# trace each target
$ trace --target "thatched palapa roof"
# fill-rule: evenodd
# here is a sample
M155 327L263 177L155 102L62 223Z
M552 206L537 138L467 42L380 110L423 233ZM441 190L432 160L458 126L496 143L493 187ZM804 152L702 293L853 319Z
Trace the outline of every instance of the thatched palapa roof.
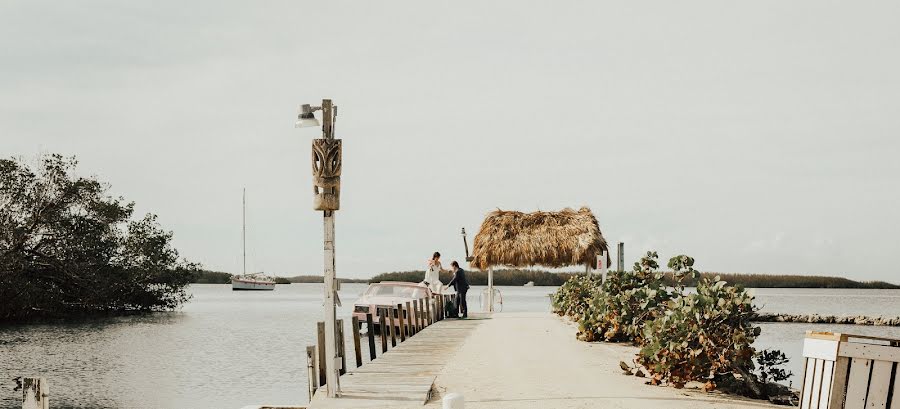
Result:
M541 212L527 213L498 210L492 212L485 218L474 241L473 258L470 264L475 268L484 269L493 266L523 267L537 265L549 267L560 267L576 265L594 265L598 254L602 251L606 251L608 264L610 259L606 240L603 237L596 219L589 208L583 207L577 211L567 208L558 212Z

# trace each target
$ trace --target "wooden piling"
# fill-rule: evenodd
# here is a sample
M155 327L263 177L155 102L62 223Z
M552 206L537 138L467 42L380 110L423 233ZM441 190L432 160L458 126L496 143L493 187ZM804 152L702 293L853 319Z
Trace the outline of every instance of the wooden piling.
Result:
M425 305L426 315L425 313L426 325L431 325L433 322L431 315L432 310L431 305L431 297L422 298Z
M360 367L362 364L362 357L359 322L359 318L353 315L351 323L353 327L352 331L353 335L355 357L356 367Z
M386 322L385 309L380 307L378 311L379 317L380 336L382 347L382 353L386 353L388 348L387 345L386 326Z
M395 310L392 305L389 310L390 315L389 320L390 329L391 347L394 348L397 344L396 339L396 335L395 324L396 326L395 317Z
M311 345L306 347L307 361L307 372L308 380L309 398L311 401L318 386L317 365L318 357L317 350L315 345Z
M339 374L342 375L346 373L346 361L344 329L343 324L343 319L336 319L336 328L337 332L336 337L336 350L339 355L341 359L341 366L339 369Z
M397 304L398 316L399 321L398 324L398 328L400 336L400 341L405 342L406 337L405 333L404 320L404 314L403 303Z
M442 321L445 317L444 296L439 294L438 298L439 318Z
M22 409L49 409L49 389L47 381L44 378L36 377L24 378L22 383L23 399Z
M322 386L326 384L326 367L325 360L326 362L325 347L325 332L324 321L317 322L317 341L318 339L317 347L318 355L319 363L318 361L319 380L318 385Z
M370 360L374 360L376 357L376 345L374 337L375 327L373 321L373 316L371 312L366 314L368 344L369 348Z

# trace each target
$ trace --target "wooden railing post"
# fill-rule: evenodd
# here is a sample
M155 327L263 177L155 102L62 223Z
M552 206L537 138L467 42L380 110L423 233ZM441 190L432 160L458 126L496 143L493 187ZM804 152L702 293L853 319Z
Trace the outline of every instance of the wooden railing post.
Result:
M352 332L353 330L354 349L355 355L356 367L360 367L362 364L362 358L360 334L359 321L358 317L353 316L351 322L353 327Z
M319 380L318 385L323 387L326 383L326 367L325 363L326 359L325 350L325 334L324 321L317 322L317 341L318 360Z
M431 315L432 310L431 305L431 299L432 298L428 297L427 298L423 298L423 302L425 303L426 315L425 313L426 325L430 325L433 323Z
M344 333L343 319L336 319L336 327L337 331L336 338L336 350L341 359L341 366L339 369L339 375L342 375L346 373L346 367L345 338Z
M418 312L417 303L416 301L412 301L412 321L413 331L415 335L419 332L418 321Z
M23 399L22 409L49 409L49 389L47 381L43 378L37 377L31 378L24 378L22 383Z
M366 314L367 330L368 345L369 347L370 361L376 359L376 345L374 337L375 328L373 320L373 314L370 312Z
M380 307L379 307L378 311L380 324L380 333L382 348L382 353L387 352L388 346L387 348L386 322L385 309Z
M424 306L423 299L421 298L417 300L419 312L419 326L422 330L423 329L425 328L424 315Z
M413 321L414 313L413 304L410 302L406 302L407 318L408 333L410 337L416 333Z
M390 315L389 322L390 327L391 347L394 348L397 344L396 339L396 335L395 324L396 326L395 317L395 310L392 305L388 310Z
M398 318L399 319L398 326L400 337L400 341L403 342L406 340L405 330L404 323L405 319L404 318L404 314L403 303L397 304Z
M313 346L307 346L306 350L307 356L307 366L308 364L307 372L308 380L309 398L311 402L318 385L317 367L318 357L316 346L312 345Z

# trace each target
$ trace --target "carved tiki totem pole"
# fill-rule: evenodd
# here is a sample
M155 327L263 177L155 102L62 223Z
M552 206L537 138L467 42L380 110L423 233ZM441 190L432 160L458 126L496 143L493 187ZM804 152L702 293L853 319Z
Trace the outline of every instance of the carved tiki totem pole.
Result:
M342 139L312 139L312 158L314 205L315 210L329 211L340 210L340 182L342 162Z

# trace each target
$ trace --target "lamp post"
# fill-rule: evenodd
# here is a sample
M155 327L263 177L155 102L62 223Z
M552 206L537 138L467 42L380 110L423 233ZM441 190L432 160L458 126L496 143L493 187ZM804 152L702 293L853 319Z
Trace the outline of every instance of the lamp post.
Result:
M336 279L335 262L335 211L339 209L341 168L342 164L342 141L334 138L334 128L337 108L330 99L324 99L321 106L302 105L295 127L318 127L319 123L313 113L321 109L323 119L322 126L323 138L312 140L313 202L314 210L323 211L324 225L324 282L326 391L328 397L340 397L339 371L342 364L341 359L337 354L336 335L336 307L341 304L338 296L339 284Z

